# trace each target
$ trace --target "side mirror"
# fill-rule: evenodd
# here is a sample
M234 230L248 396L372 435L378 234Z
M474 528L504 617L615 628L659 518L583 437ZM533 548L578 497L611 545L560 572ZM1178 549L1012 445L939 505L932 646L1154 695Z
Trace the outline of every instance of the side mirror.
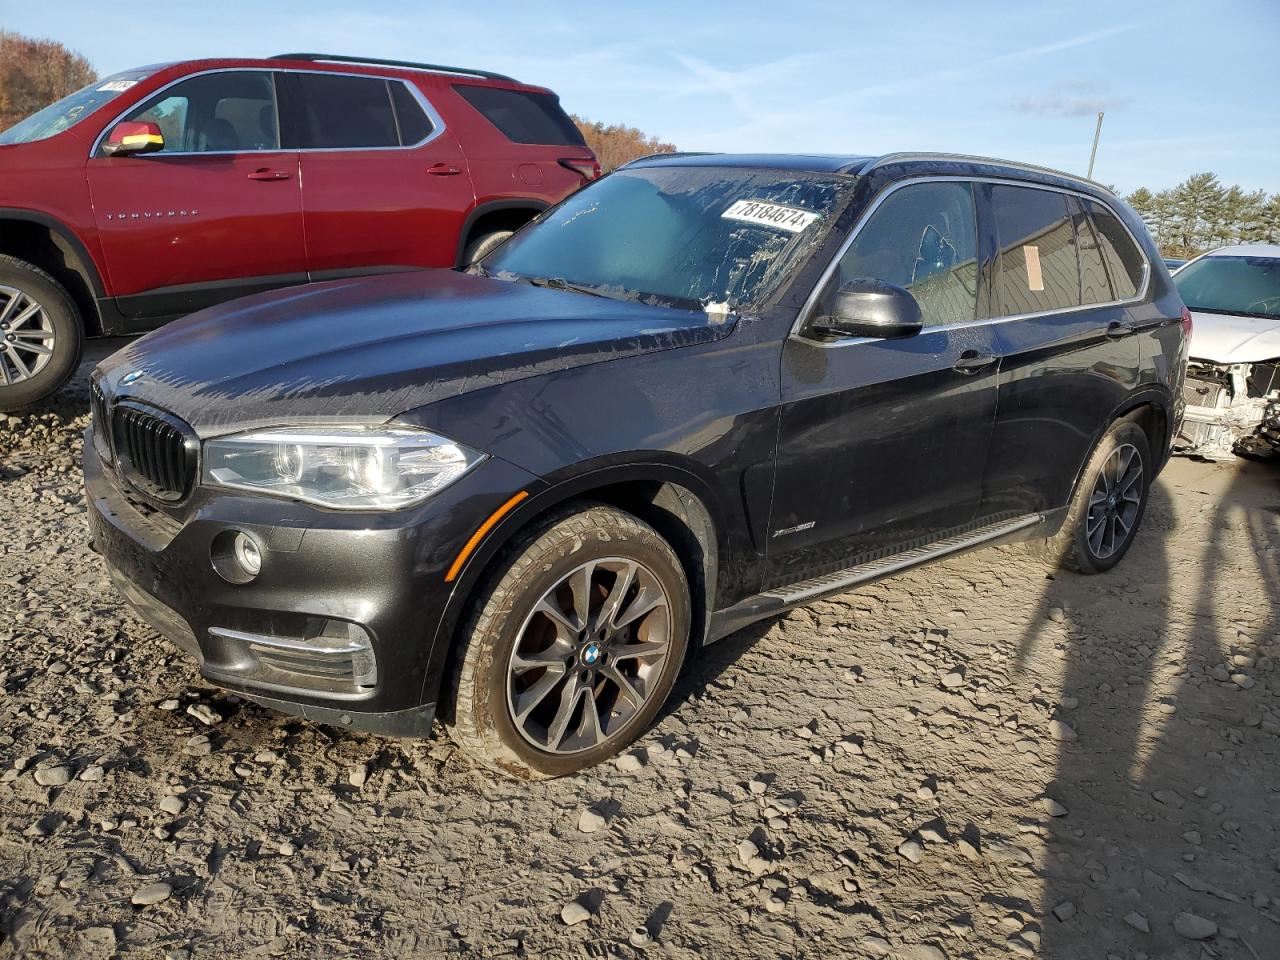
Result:
M909 337L919 333L923 328L922 314L918 303L911 293L901 287L882 281L870 279L858 279L843 284L833 297L829 312L816 318L812 325L813 331L826 336L879 338L884 339Z
M128 156L156 152L164 149L165 141L159 125L151 122L141 122L125 121L117 124L111 129L103 143L102 150L107 156Z

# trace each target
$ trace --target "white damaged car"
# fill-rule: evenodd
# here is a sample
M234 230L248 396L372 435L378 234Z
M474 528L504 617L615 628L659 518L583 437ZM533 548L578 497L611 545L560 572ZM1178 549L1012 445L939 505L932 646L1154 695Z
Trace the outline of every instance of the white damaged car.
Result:
M1187 406L1180 434L1175 443L1176 452L1217 460L1243 455L1272 455L1280 450L1280 245L1247 244L1221 248L1193 260L1173 273L1174 282L1192 314L1193 324L1184 394Z

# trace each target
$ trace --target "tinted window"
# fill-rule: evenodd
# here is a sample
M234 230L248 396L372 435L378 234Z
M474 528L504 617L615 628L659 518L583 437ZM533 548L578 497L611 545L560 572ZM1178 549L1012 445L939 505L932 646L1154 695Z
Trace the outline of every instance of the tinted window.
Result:
M509 139L517 143L584 146L585 142L581 134L560 106L557 98L548 94L466 85L455 85L454 89L483 115Z
M420 103L406 85L402 82L390 81L390 87L402 145L414 145L422 142L432 131L433 125Z
M1069 201L1076 233L1076 239L1081 278L1081 304L1105 303L1117 299L1111 284L1103 261L1102 246L1092 221L1085 211L1083 198L1072 197Z
M996 276L996 302L999 315L1010 316L1074 307L1080 305L1080 277L1074 239L1074 232L1065 194L1031 188L994 185L991 193L994 218L999 244L999 252Z
M125 119L158 124L165 138L164 152L234 152L279 149L280 143L274 82L271 73L255 71L230 71L200 75L178 83L143 104Z
M299 147L324 149L393 147L400 145L388 82L383 78L316 73L298 73L295 77L301 101L301 125Z
M912 293L920 305L926 326L974 320L976 304L976 227L972 186L957 181L907 185L888 195L865 224L839 263L837 274L838 285L857 279L877 279L903 287Z
M1144 260L1128 232L1114 214L1105 206L1090 200L1083 201L1090 213L1098 240L1100 252L1117 299L1127 299L1136 295L1143 278Z

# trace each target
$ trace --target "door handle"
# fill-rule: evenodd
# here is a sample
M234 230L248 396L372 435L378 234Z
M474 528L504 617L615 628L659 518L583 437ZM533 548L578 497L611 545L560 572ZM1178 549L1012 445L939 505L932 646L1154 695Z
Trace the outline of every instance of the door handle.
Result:
M276 181L290 179L290 172L282 170L274 170L270 168L260 168L251 172L247 175L249 179L257 181Z
M428 167L426 173L437 176L451 176L460 174L463 171L459 168L443 162L439 162Z
M998 358L992 355L982 354L975 350L965 350L960 356L952 369L962 374L971 375L996 363Z
M1113 321L1108 323L1106 330L1106 337L1113 339L1117 339L1132 335L1138 331L1134 327L1121 321Z

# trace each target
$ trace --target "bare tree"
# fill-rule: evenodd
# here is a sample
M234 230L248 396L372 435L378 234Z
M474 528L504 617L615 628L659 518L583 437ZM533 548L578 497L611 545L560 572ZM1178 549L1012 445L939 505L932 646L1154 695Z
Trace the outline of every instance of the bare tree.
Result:
M98 76L87 59L53 40L27 38L16 33L0 30L0 129L5 129L32 113L94 81Z
M675 152L677 148L673 144L661 141L635 128L617 124L606 125L573 115L573 120L598 158L604 171L607 172L633 159L650 154Z

